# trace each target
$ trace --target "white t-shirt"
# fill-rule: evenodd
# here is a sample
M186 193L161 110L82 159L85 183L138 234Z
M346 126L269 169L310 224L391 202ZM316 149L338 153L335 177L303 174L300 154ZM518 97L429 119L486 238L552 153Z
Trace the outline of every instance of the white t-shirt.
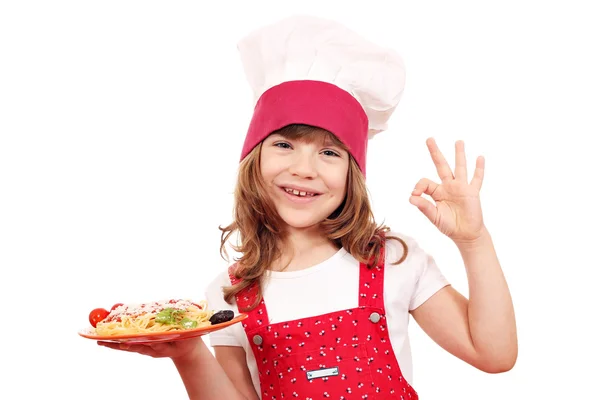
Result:
M270 323L276 323L324 314L336 311L358 307L359 262L342 248L334 255L321 263L303 270L287 272L268 271L263 294ZM409 311L414 310L442 288L449 284L438 268L433 258L421 249L413 238L393 231L389 234L402 238L408 246L408 256L401 264L393 265L403 254L402 244L395 240L388 240L386 246L386 260L384 278L384 301L390 340L404 377L412 385L412 359L408 335ZM245 349L247 364L257 393L261 393L257 367L253 353L242 325L238 323L229 327L209 334L210 346L241 346ZM237 306L228 304L223 300L222 286L230 286L229 274L225 271L216 277L207 288L206 297L210 308L216 310L231 309L238 313Z

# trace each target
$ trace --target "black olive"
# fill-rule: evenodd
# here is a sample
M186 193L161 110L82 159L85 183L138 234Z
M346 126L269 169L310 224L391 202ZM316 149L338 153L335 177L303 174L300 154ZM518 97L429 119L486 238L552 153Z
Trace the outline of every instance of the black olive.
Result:
M226 322L232 320L234 316L234 312L231 310L223 310L217 312L211 316L209 320L211 323L213 325Z

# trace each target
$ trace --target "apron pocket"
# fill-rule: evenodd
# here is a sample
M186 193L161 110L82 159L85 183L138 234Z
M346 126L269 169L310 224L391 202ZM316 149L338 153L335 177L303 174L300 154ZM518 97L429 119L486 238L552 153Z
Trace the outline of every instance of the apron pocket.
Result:
M311 397L315 399L329 398L357 398L374 393L373 382L368 361L366 349L364 344L360 344L355 347L351 346L341 346L334 348L304 352L292 353L273 361L274 366L278 377L280 388L286 398L304 398Z

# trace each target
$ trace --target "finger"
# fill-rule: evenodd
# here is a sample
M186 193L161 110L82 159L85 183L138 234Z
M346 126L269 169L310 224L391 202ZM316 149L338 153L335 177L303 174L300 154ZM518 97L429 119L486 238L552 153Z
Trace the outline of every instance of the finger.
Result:
M119 350L120 343L106 342L98 341L97 343L99 346L106 347L113 349Z
M435 202L442 200L444 197L444 193L443 189L441 185L431 180L426 178L422 178L416 185L414 191L413 189L412 195L417 196L424 194L429 195Z
M167 351L174 346L169 342L159 342L161 343L157 343L149 344L149 347L157 353L163 353Z
M418 208L431 222L435 224L435 220L437 211L436 207L430 202L426 199L418 196L412 196L409 198L409 202Z
M451 169L442 153L439 149L434 139L429 137L426 142L431 156L437 171L438 175L442 181L445 181L455 179Z
M476 166L473 177L470 184L479 190L481 189L484 176L485 160L483 156L479 156L476 161Z
M99 342L98 341L98 346L99 345L113 349L117 350L130 352L137 353L150 356L154 356L155 352L151 347L143 345L135 345L124 343Z
M464 141L460 140L455 142L455 179L462 181L467 182L467 167L466 156L465 152Z

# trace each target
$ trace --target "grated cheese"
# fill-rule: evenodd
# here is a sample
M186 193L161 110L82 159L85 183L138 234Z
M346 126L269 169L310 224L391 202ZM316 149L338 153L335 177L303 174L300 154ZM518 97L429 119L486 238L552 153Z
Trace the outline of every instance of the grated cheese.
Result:
M109 322L116 320L119 321L121 316L131 316L136 317L147 313L151 313L155 314L167 308L171 308L179 310L185 310L191 306L195 306L195 304L188 300L178 299L180 300L162 300L150 303L128 304L122 305L112 310L104 321Z

